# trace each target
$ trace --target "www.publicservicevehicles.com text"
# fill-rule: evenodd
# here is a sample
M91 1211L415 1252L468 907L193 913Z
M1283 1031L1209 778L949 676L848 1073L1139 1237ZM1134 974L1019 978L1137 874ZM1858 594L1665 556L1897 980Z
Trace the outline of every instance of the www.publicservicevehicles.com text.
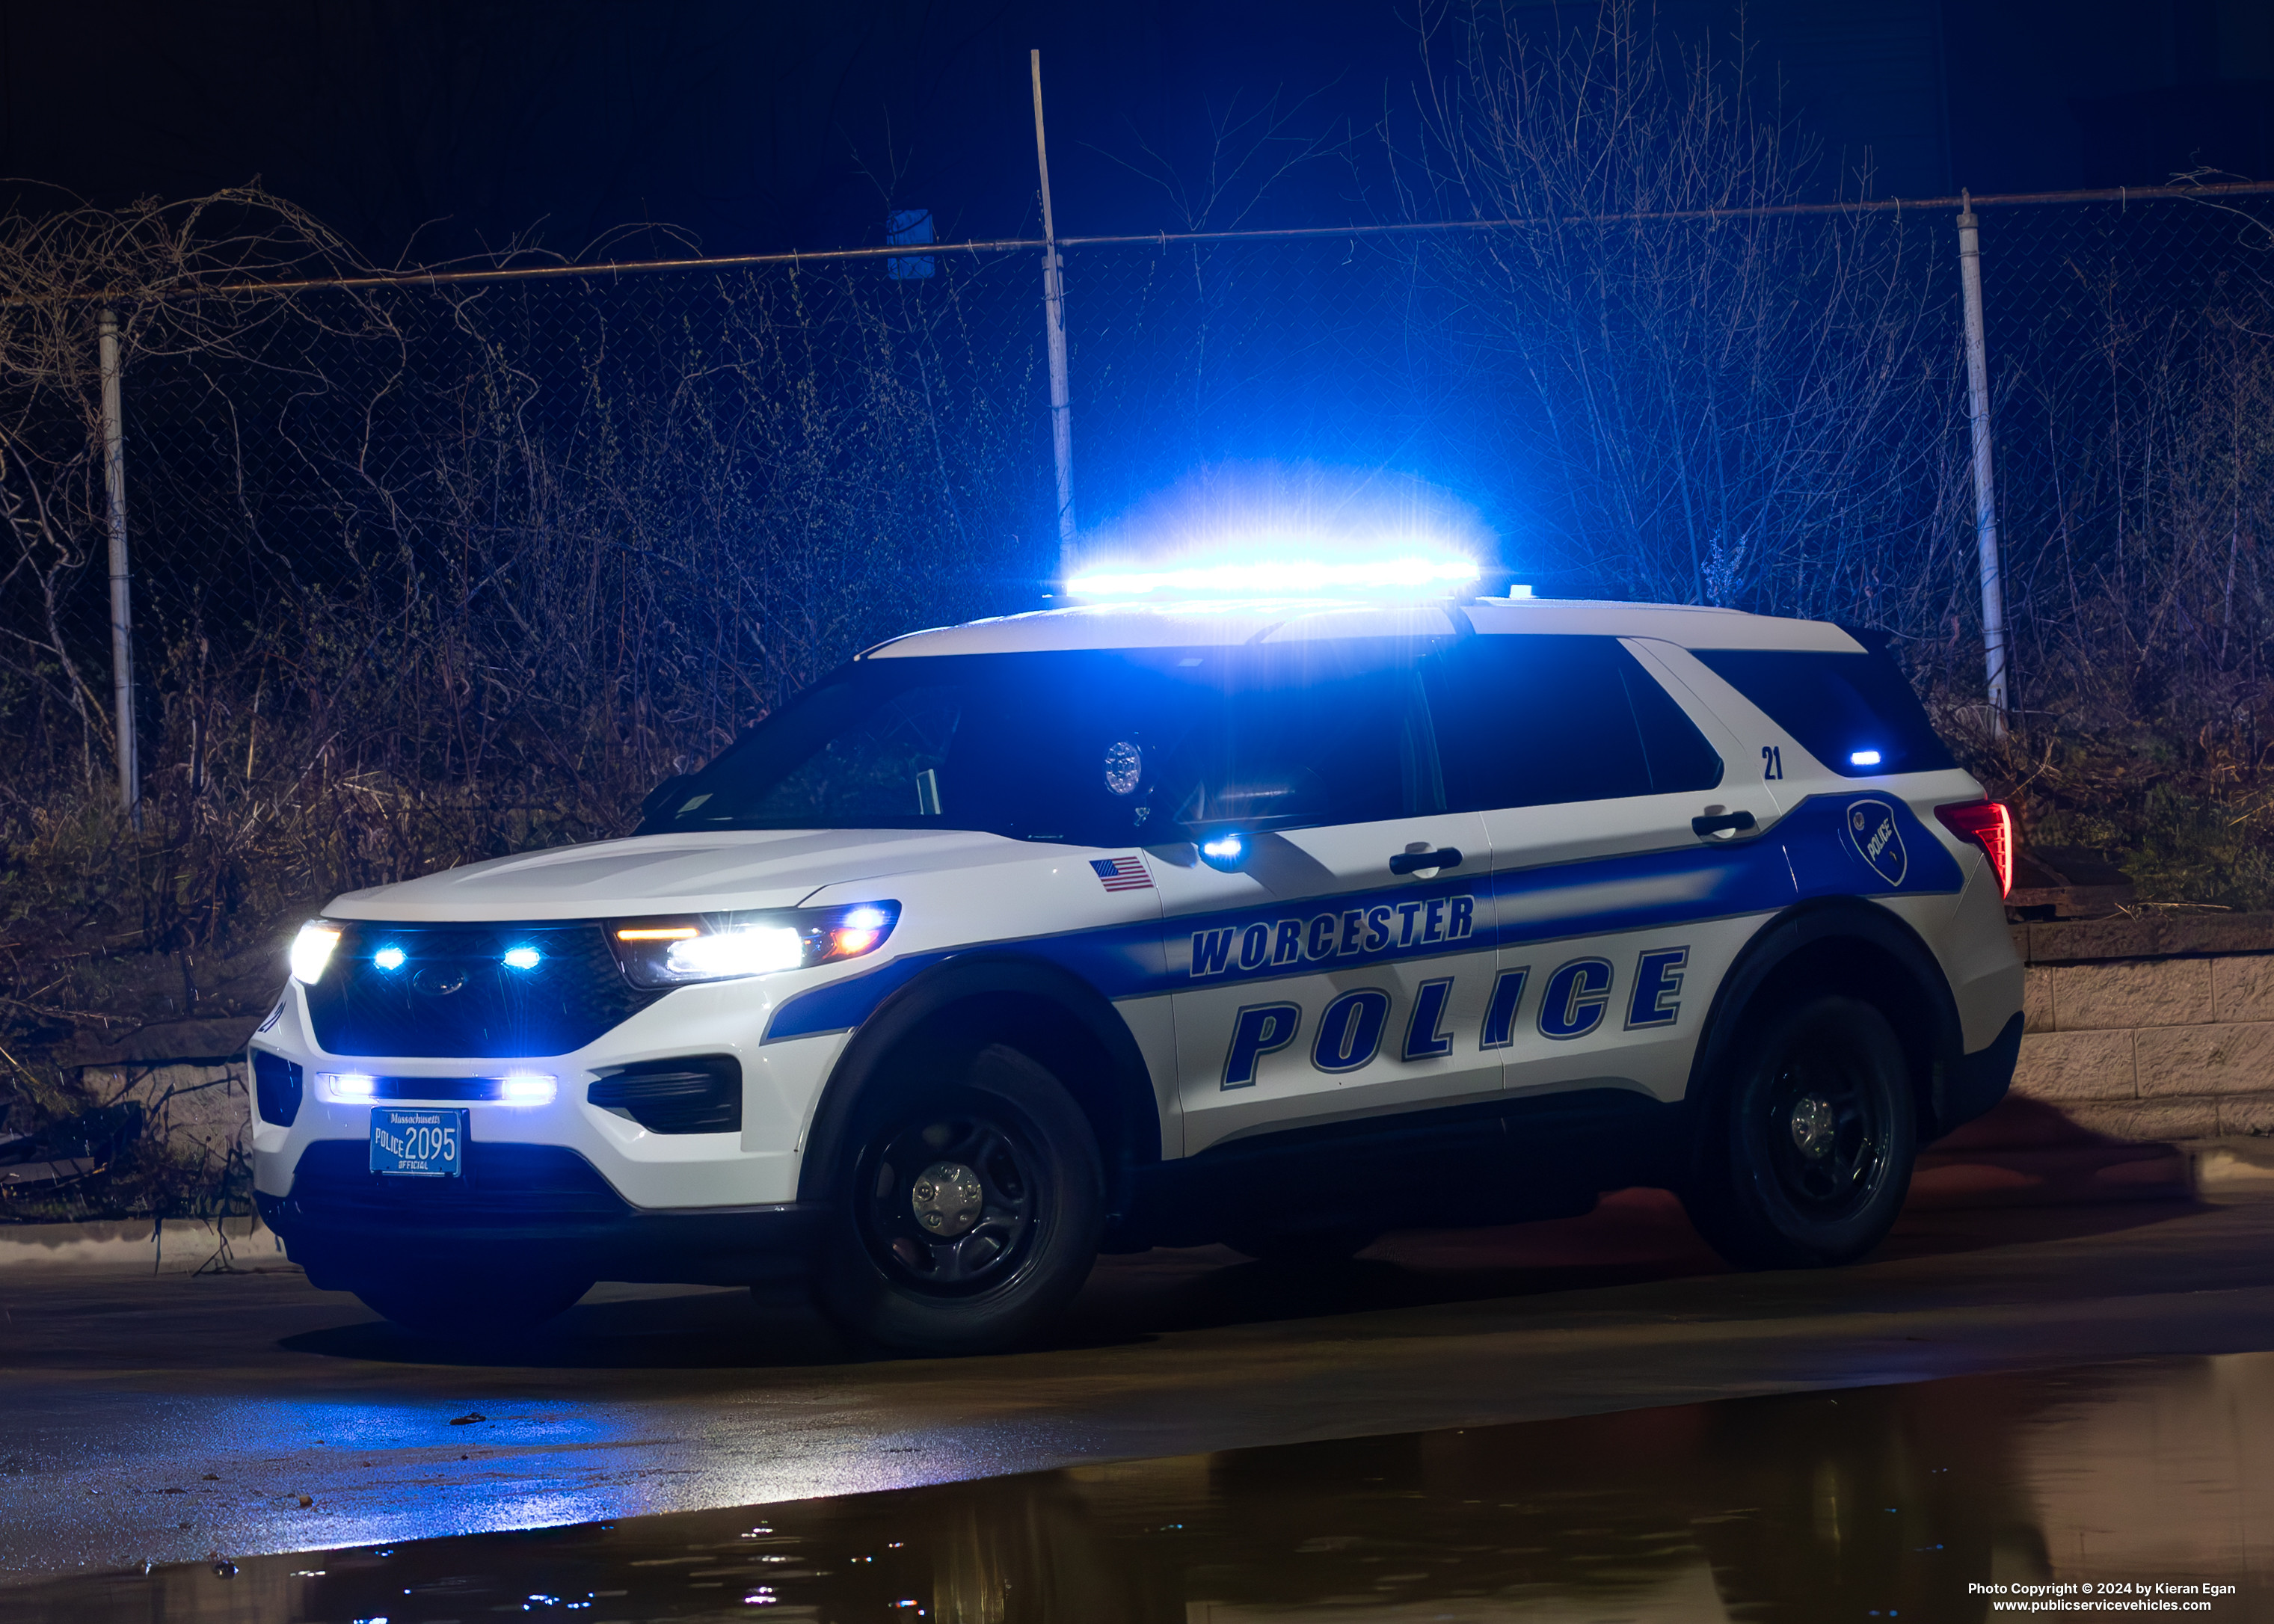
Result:
M2094 1612L2208 1612L2214 1598L2237 1594L2236 1584L2210 1582L2080 1582L2076 1583L1969 1583L1969 1594L1991 1597L1992 1612L2068 1613Z

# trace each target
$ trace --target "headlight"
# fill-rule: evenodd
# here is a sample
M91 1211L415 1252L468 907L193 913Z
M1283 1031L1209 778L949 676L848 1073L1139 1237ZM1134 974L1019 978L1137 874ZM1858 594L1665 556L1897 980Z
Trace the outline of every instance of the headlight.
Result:
M339 927L320 921L305 923L294 940L290 954L290 967L292 979L312 985L320 980L342 936Z
M826 908L769 910L739 914L611 921L606 928L610 944L627 979L636 987L651 989L802 968L861 956L878 949L892 933L900 911L898 901L885 901Z

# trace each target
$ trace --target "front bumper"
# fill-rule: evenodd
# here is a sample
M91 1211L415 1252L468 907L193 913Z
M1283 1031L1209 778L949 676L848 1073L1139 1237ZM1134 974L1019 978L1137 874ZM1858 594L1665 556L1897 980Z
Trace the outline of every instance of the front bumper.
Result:
M468 1143L466 1173L454 1180L389 1178L370 1173L363 1141L325 1140L308 1145L299 1158L290 1194L255 1193L260 1214L319 1288L348 1289L370 1275L446 1265L455 1272L560 1274L579 1279L731 1285L802 1279L809 1269L822 1208L794 1201L720 1209L642 1210L624 1202L589 1160L564 1147L481 1139Z
M260 1212L319 1286L345 1285L377 1273L438 1265L508 1274L532 1269L584 1280L738 1284L800 1276L807 1270L813 1215L796 1201L801 1137L843 1040L841 1034L764 1044L762 1032L773 1004L763 982L681 988L572 1054L516 1063L330 1054L317 1043L297 983L252 1044L301 1067L304 1088L289 1127L256 1117L252 1124L254 1189ZM389 1179L369 1171L371 1104L337 1099L319 1079L324 1071L443 1079L527 1067L556 1076L559 1091L549 1103L472 1102L461 1177ZM743 1081L740 1132L656 1132L589 1101L593 1079L616 1067L693 1054L736 1056Z

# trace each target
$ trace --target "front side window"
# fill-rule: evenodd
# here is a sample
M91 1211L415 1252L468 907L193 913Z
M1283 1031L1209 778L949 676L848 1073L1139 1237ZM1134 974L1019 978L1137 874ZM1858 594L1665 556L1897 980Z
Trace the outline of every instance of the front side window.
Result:
M1390 817L1441 802L1434 753L1406 652L1379 641L1289 647L1091 651L877 659L855 663L809 689L714 760L642 825L641 833L714 829L961 828L1028 838L1101 844L1183 838L1173 830L1220 823L1282 827Z

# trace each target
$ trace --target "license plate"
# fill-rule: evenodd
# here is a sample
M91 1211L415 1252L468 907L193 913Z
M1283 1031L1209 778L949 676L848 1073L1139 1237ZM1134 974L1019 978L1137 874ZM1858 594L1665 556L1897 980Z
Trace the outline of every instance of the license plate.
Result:
M456 1177L462 1175L470 1112L464 1109L423 1109L374 1108L370 1122L370 1169L373 1173L407 1177Z

